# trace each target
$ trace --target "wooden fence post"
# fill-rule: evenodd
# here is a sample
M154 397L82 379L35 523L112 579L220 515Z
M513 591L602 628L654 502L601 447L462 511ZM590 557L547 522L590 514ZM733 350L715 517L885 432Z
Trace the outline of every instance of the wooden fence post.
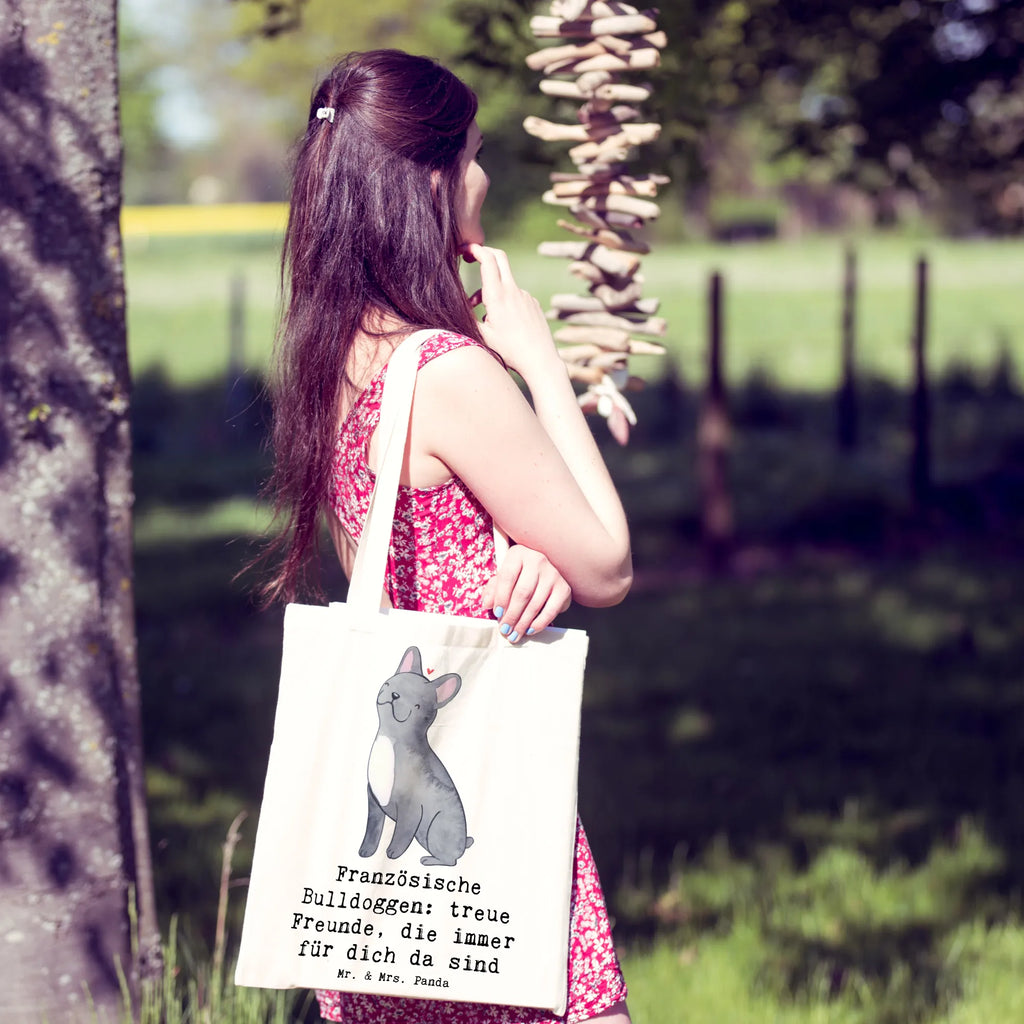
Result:
M229 325L228 370L229 386L245 371L245 314L246 280L244 274L238 271L231 276L229 288Z
M912 501L917 508L921 508L927 501L931 488L930 408L926 353L929 264L923 256L917 260L916 271L915 307L912 342L913 364L913 383L911 417L913 443L910 472L910 484Z
M857 273L857 254L851 245L844 252L843 293L841 320L841 376L836 405L837 440L840 450L849 452L857 448L859 431L855 362Z
M225 384L225 420L223 431L226 439L233 442L241 442L250 434L253 418L250 411L255 399L255 387L246 373L245 354L245 332L246 278L240 270L231 276L229 287L228 357Z
M725 379L723 368L723 281L720 273L715 271L710 278L708 297L708 364L706 388L699 419L697 435L698 477L700 492L702 535L709 567L716 572L727 565L733 538L734 517L727 472L730 436Z

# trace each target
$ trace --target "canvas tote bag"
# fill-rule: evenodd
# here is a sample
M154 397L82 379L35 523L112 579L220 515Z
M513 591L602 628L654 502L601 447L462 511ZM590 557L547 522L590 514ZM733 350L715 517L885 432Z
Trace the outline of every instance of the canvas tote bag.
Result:
M403 342L389 359L379 426L382 458L345 605L286 607L279 697L235 978L238 985L272 988L308 987L396 996L536 1007L566 1012L570 894L574 855L579 717L587 638L582 631L550 628L525 642L509 645L493 621L379 608L421 342L433 332L420 332Z

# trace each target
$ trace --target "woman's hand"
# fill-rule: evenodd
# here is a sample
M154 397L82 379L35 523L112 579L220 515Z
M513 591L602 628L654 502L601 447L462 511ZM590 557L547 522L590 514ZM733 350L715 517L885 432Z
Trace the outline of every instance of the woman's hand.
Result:
M470 256L480 264L481 288L470 300L474 305L481 300L487 312L480 325L484 341L529 383L532 375L550 373L555 366L565 371L557 353L545 314L537 300L518 286L513 276L507 255L504 251L471 242L465 247Z
M492 610L499 623L499 629L512 643L539 632L551 624L557 615L566 610L571 602L571 591L569 585L544 554L518 544L512 546L502 561L497 573L486 586L482 596L484 608Z

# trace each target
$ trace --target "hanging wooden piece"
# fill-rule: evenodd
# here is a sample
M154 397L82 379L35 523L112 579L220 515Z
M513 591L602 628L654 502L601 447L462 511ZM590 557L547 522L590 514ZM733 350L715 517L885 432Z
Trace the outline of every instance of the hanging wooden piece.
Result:
M640 256L649 252L649 245L632 233L658 217L660 211L655 199L668 177L652 174L630 174L625 163L634 149L657 139L661 125L644 121L639 105L651 95L651 85L625 80L625 76L660 66L660 53L667 43L665 33L657 29L657 10L642 10L617 0L551 0L549 14L531 18L531 30L538 39L558 40L526 57L527 66L543 74L539 89L548 96L580 102L575 123L561 123L534 116L525 119L524 130L544 141L573 144L568 153L577 170L550 174L552 186L542 198L574 218L557 220L576 240L541 243L540 254L569 261L570 274L586 283L586 293L553 295L549 317L559 322L554 335L571 377L587 386L579 401L585 411L602 414L618 443L625 444L637 419L624 392L636 390L643 383L629 373L628 356L664 354L663 346L634 335L663 336L666 322L657 316L658 300L642 297L643 275L639 272Z

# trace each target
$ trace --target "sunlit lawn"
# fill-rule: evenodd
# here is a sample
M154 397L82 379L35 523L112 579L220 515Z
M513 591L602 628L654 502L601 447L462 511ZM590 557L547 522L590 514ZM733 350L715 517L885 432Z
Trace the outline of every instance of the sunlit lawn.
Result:
M726 365L730 378L739 382L756 369L767 372L781 386L813 391L833 386L837 379L843 239L830 238L726 247L695 244L662 246L643 259L645 295L661 298L661 313L669 322L667 342L687 379L702 380L707 280L712 270L721 270L726 280ZM871 236L857 242L861 291L857 307L860 367L898 383L909 380L914 268L919 254L931 262L930 349L933 370L940 372L956 361L987 367L1004 351L1024 360L1024 241L962 241ZM227 364L228 304L231 277L241 275L245 282L246 356L250 367L264 367L274 330L279 292L276 240L270 237L238 240L178 239L129 240L127 251L133 365L136 374L161 365L175 382L193 383L223 372ZM561 261L542 258L512 242L509 247L520 283L544 301L553 293L582 291ZM660 360L637 360L641 375L658 375Z

